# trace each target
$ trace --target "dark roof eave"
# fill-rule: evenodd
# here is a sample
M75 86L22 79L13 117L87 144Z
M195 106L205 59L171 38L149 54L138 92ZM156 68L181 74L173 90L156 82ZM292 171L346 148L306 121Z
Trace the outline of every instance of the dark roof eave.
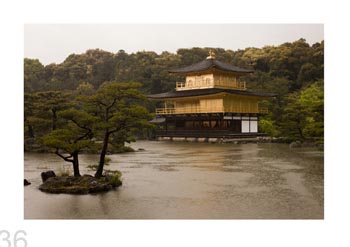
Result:
M200 72L214 68L220 70L228 72L241 73L245 74L246 73L252 73L255 71L250 69L245 69L221 62L215 59L207 59L198 63L182 68L178 69L168 70L169 73L174 74L186 74L191 73Z
M171 91L163 93L150 95L147 96L148 98L158 100L156 99L162 100L160 99L174 98L191 97L198 96L202 96L215 94L222 93L227 93L239 95L255 96L262 97L275 97L278 95L273 93L254 92L243 90L223 89L215 88L211 88L209 89L189 90L175 91Z
M179 75L184 75L194 73L198 73L207 71L211 69L215 68L217 67L211 67L206 69L200 70L196 70L183 72L179 72L174 70L170 70L166 71L170 74ZM247 70L243 72L244 71L233 71L229 70L219 69L219 70L231 73L240 74L249 74L254 73L254 70Z

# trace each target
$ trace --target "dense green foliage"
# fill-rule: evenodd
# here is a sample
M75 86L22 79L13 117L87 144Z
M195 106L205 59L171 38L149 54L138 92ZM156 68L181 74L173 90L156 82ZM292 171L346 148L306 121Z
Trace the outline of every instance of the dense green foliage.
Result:
M287 132L283 134L286 136L296 137L302 140L308 139L316 137L322 138L324 133L324 123L324 101L323 82L317 82L302 90L298 92L295 92L287 96L287 105L284 110L282 125L283 126L282 130Z
M57 116L58 112L66 109L73 106L74 102L73 100L73 96L71 92L55 91L43 91L45 92L27 93L24 94L24 120L25 134L26 140L31 139L37 139L37 141L41 141L41 137L65 123L63 123Z
M174 89L175 81L180 81L184 79L171 76L166 72L170 69L183 67L200 61L206 58L210 49L214 50L218 60L245 68L253 68L256 72L241 79L247 81L248 90L278 93L275 100L264 102L270 108L270 113L261 119L261 130L275 136L283 136L293 140L319 139L323 137L323 90L324 68L324 41L310 45L303 39L291 43L287 43L277 46L266 46L262 48L249 48L235 51L218 48L202 48L180 49L175 53L164 52L160 54L150 51L145 51L129 54L122 50L113 53L97 49L89 50L82 54L70 54L63 63L57 64L42 65L38 59L24 59L24 87L27 98L25 108L25 114L32 117L25 117L26 125L26 133L29 137L34 128L29 124L38 121L30 113L39 110L28 101L31 97L35 97L36 92L47 91L74 91L73 94L93 95L105 81L132 82L142 82L141 92L145 94L159 93ZM141 103L152 112L155 107L154 103ZM46 118L41 125L52 125L52 119ZM50 114L49 110L44 114Z

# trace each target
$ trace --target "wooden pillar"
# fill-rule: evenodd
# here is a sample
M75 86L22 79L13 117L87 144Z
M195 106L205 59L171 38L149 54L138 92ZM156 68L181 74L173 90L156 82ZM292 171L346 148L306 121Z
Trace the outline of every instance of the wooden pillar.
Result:
M167 117L165 117L165 133L167 133L167 128L168 130L167 125Z
M249 126L249 133L251 133L251 121L250 112L248 116Z

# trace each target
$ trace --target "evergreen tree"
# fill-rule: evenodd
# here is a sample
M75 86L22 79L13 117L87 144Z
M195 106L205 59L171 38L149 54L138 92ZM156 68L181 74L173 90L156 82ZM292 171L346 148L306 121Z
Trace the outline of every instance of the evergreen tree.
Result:
M102 177L105 162L105 158L109 145L113 139L115 142L124 144L124 142L129 141L131 133L134 129L151 126L148 121L151 117L147 110L138 103L147 100L138 90L141 85L138 83L126 83L106 82L97 90L96 94L89 96L81 96L80 100L84 102L90 114L96 117L96 121L94 123L95 134L97 138L101 138L103 142L100 154L99 164L95 176L98 177Z
M281 127L284 134L286 136L293 139L298 139L303 141L310 139L323 139L324 119L324 101L323 82L317 82L299 92L296 92L288 96L287 104L284 111Z
M71 162L73 166L74 176L80 176L79 165L79 154L82 150L90 148L93 144L92 139L93 136L92 127L95 122L97 118L92 116L85 112L74 109L70 109L59 112L59 117L66 120L65 125L58 129L53 130L48 134L43 137L43 142L47 147L54 148L56 156L57 155L67 162ZM63 154L68 152L68 155Z

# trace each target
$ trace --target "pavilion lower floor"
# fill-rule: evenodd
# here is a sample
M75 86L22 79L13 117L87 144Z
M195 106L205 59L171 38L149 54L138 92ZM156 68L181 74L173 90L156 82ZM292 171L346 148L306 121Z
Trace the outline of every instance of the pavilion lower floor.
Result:
M261 135L258 131L258 114L246 114L242 115L226 114L199 114L197 115L170 115L158 116L154 121L158 126L155 135L158 137L184 137L207 138L230 138L237 137L241 138L248 137L253 137Z

